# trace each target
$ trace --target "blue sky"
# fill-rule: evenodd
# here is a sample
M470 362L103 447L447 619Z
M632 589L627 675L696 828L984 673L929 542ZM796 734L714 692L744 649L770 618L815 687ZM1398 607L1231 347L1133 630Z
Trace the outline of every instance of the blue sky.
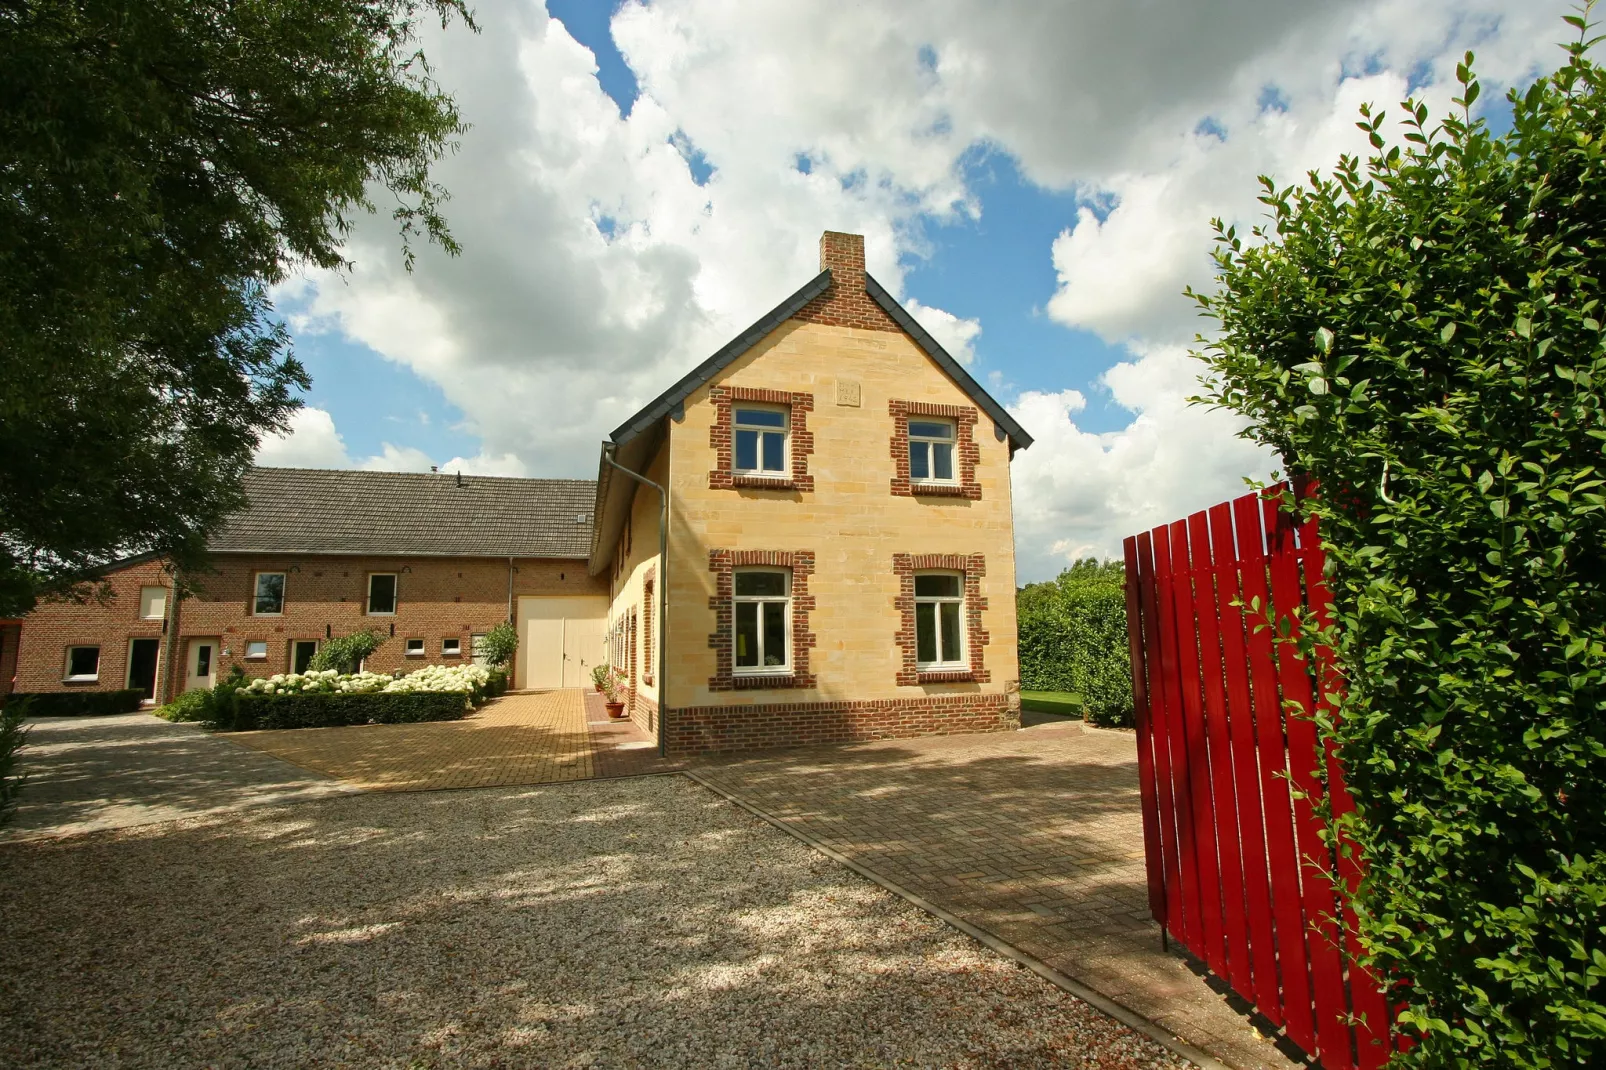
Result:
M1554 63L1566 4L1527 0L1356 0L1328 5L1290 5L1279 0L1163 1L1140 12L1117 5L1004 0L912 10L894 0L865 0L822 20L811 5L713 0L482 0L474 6L482 34L429 30L423 45L472 128L435 173L453 193L446 215L465 252L455 260L427 250L408 276L382 214L359 222L347 248L357 268L343 276L314 273L279 297L314 383L289 435L264 442L261 463L420 470L437 463L490 474L590 477L605 433L812 274L821 229L865 233L872 268L1039 440L1013 463L1020 572L1026 580L1052 574L1077 555L1115 553L1121 536L1222 499L1274 466L1227 415L1188 405L1200 369L1186 354L1200 321L1181 289L1210 286L1208 221L1217 215L1245 229L1262 219L1255 177L1270 172L1285 182L1366 147L1353 123L1362 102L1385 106L1412 92L1445 111L1461 53L1476 48L1488 102Z

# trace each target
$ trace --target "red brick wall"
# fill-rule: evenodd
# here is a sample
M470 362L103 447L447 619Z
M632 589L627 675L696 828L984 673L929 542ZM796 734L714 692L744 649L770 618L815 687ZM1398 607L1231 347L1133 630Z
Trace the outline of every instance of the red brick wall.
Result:
M904 738L1019 729L1019 713L1010 710L1007 695L965 693L899 699L673 708L668 727L668 748L671 753L688 754L722 752L760 748Z
M868 295L865 284L865 256L862 236L828 231L822 235L820 246L820 268L832 270L832 279L825 292L806 305L793 318L806 322L868 330L899 332L903 331L886 311Z
M467 660L471 655L470 635L485 632L508 616L508 563L506 559L266 555L216 555L210 571L184 577L197 592L181 604L180 637L219 637L228 654L219 658L218 672L225 675L238 663L250 677L289 671L290 642L343 635L366 627L379 629L388 639L366 663L374 671L387 672L412 666ZM107 605L43 604L23 622L17 690L52 691L75 687L105 690L123 687L129 638L162 635L162 621L137 621L139 586L162 582L160 568L154 561L115 572L109 577L114 597ZM584 560L515 559L513 595L606 595L606 581L588 577ZM98 684L64 685L61 678L66 646L97 642L103 650ZM260 570L286 572L284 614L258 617L252 613L253 575ZM366 613L367 575L373 572L398 573L396 614L371 616ZM246 642L261 640L268 644L266 659L245 661ZM443 656L441 640L459 637L462 653L459 660ZM406 638L424 638L425 656L405 657ZM175 689L184 687L184 664L174 674ZM165 659L158 684L167 678ZM188 654L181 640L179 657Z

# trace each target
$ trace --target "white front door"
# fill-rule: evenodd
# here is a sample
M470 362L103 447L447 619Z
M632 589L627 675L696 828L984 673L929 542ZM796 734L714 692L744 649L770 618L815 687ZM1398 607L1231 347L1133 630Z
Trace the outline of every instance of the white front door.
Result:
M523 596L518 599L518 644L516 686L528 689L545 689L588 686L590 670L600 655L600 640L607 609L606 599L599 597L557 597Z
M216 683L221 647L221 640L217 638L193 638L188 641L187 672L185 690L214 687Z

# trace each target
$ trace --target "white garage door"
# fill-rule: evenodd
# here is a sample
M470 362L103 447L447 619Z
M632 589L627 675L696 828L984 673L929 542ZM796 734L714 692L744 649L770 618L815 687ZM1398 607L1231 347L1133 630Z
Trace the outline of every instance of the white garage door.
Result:
M519 639L517 687L533 689L589 686L592 667L605 659L603 639L608 601L600 597L557 597L523 596L518 599L518 627Z

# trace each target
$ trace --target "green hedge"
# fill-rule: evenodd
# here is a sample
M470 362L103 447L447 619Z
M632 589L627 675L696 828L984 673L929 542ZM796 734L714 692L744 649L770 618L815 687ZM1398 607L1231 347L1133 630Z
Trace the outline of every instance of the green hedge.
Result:
M1084 716L1090 723L1107 726L1131 726L1133 721L1130 662L1124 592L1108 571L1094 582L1076 582L1069 571L1058 582L1033 585L1021 591L1018 600L1019 653L1022 690L1070 692L1080 695L1085 703Z
M138 709L145 693L138 689L109 691L80 691L25 693L13 693L4 700L7 711L24 718L34 718L60 716L96 716L128 713Z
M469 707L470 697L464 692L315 693L296 695L266 695L243 690L235 693L229 724L216 719L213 725L224 730L284 729L339 726L372 723L389 724L462 719Z

